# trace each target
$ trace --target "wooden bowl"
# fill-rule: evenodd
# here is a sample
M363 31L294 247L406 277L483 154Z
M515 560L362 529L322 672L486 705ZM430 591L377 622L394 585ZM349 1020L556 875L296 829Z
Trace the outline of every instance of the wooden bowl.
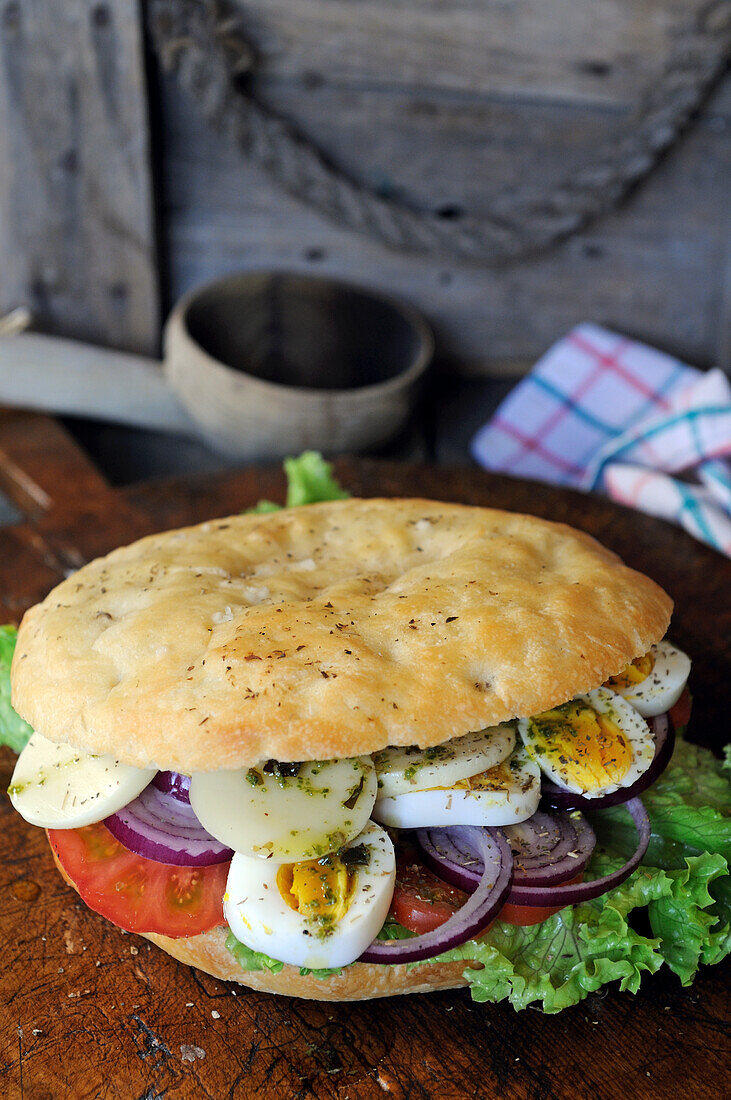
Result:
M167 378L212 445L229 456L242 459L274 459L312 447L331 453L372 449L394 436L404 425L412 410L421 378L433 355L433 335L419 313L389 298L329 279L283 273L262 272L226 277L187 294L173 310L165 329L165 370Z

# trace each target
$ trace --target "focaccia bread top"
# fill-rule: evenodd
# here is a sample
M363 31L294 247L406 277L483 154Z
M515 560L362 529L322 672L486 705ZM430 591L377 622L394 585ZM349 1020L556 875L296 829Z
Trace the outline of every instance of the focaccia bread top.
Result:
M673 604L653 581L629 568L585 533L529 516L418 499L353 499L255 515L240 515L146 538L90 563L60 584L22 619L12 671L13 705L45 737L115 756L126 763L188 772L249 766L266 759L310 760L370 753L388 745L430 746L491 724L536 713L599 685L665 634Z

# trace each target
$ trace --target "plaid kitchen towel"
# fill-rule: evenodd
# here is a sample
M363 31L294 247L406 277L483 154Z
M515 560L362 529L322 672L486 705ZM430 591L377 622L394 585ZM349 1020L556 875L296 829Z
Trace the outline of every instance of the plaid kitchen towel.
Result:
M719 370L703 373L649 347L591 324L580 325L547 351L528 376L519 383L471 443L476 462L489 469L588 490L602 490L617 501L677 523L719 551L731 556L731 389L729 379Z

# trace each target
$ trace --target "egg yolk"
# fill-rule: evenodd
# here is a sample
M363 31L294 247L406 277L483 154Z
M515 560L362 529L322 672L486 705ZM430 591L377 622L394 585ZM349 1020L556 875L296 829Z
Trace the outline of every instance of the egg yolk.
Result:
M285 903L316 925L318 935L327 936L348 911L355 885L355 873L346 866L337 854L331 853L319 859L282 865L277 872L277 886Z
M456 781L450 788L436 788L440 789L463 789L477 791L493 791L506 789L515 783L515 777L507 760L492 768L465 779Z
M641 682L649 676L654 667L653 653L649 652L633 660L622 672L608 679L604 686L621 690L626 690Z
M632 751L628 740L610 716L600 713L578 700L572 701L530 718L531 747L539 755L544 755L556 770L584 790L598 789L608 785L620 783L632 763Z

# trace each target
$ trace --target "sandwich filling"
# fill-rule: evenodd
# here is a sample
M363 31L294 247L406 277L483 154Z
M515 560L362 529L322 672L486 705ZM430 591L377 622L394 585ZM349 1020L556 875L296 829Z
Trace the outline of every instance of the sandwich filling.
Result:
M190 936L226 923L239 943L274 960L309 969L340 968L356 961L401 962L433 957L484 930L497 916L519 918L527 907L547 915L574 900L596 896L597 884L579 881L595 844L580 809L628 802L642 843L642 815L633 811L638 791L656 778L664 741L662 719L684 692L691 661L665 640L599 687L542 713L502 723L428 748L394 747L351 758L320 761L265 761L245 768L185 774L130 767L109 756L51 742L36 731L19 757L9 791L14 806L29 823L47 828L57 858L88 904L131 931ZM404 887L417 861L423 868L415 894L434 892L435 902L404 908ZM156 899L163 896L181 911L172 929ZM388 942L395 923L409 942ZM545 805L574 808L571 813L545 813Z

